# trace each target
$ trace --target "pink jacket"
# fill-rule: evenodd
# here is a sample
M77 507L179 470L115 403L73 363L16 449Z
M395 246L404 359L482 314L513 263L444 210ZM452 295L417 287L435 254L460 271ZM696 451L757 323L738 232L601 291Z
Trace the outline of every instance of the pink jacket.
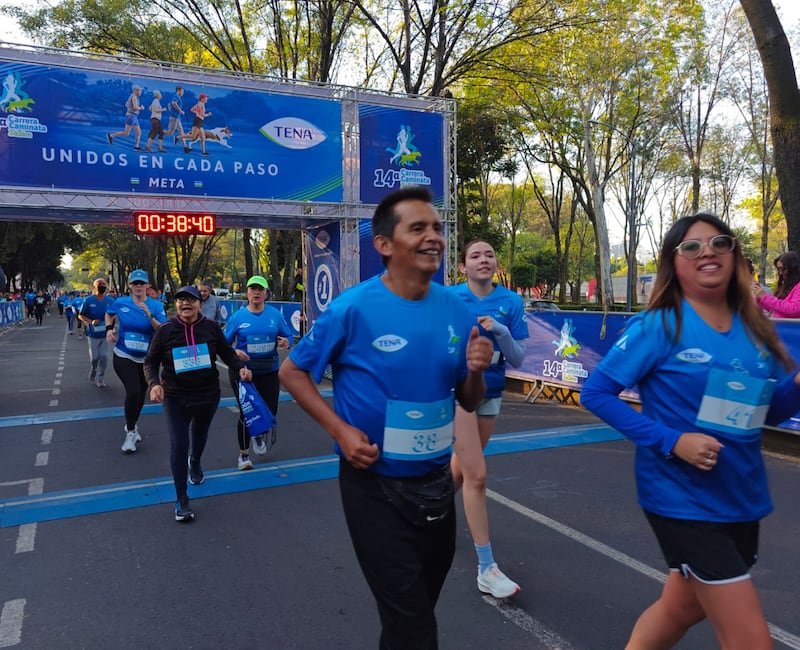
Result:
M772 295L765 295L757 299L757 304L764 310L770 313L773 318L800 318L800 283L797 283L791 290L785 299L779 299Z

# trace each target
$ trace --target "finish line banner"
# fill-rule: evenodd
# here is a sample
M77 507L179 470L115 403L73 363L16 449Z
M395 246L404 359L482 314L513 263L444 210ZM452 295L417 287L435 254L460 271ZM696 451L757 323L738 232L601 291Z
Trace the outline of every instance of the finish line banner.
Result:
M0 61L0 186L249 199L342 202L342 105L336 101L193 83L185 83L95 71ZM151 151L144 150L152 133Z
M527 313L529 337L526 341L526 355L520 368L508 368L507 376L526 381L538 381L579 391L586 379L621 335L631 314L608 314L605 320L605 332L603 315L595 312L564 311ZM774 320L778 334L795 360L800 361L800 320ZM780 424L779 428L800 432L800 412L798 415ZM638 390L625 390L621 396L638 401Z

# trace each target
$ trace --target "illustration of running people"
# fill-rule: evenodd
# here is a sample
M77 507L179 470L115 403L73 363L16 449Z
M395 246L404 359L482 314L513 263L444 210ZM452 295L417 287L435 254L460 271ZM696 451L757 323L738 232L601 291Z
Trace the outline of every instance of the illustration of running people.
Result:
M191 131L187 134L178 137L184 144L184 152L188 153L192 152L191 143L199 139L200 141L202 155L209 155L205 149L206 144L205 133L203 127L204 119L212 115L212 112L206 112L205 108L208 95L201 93L198 97L198 102L190 109L194 116ZM188 139L188 146L186 142Z
M29 105L35 101L20 89L24 83L17 73L9 73L3 82L3 94L0 98L0 108L5 112L10 113L14 113L22 109L30 111L32 110Z
M138 119L139 112L143 110L143 106L138 102L142 92L142 88L137 85L133 85L131 94L125 104L126 112L124 130L113 133L107 133L106 136L109 144L113 144L113 139L119 137L127 137L133 129L135 137L134 150L140 150L141 130Z
M162 115L167 109L162 106L160 102L162 96L159 90L155 90L153 93L154 98L149 107L151 128L148 134L148 138L145 150L151 153L151 147L154 139L158 138L158 151L162 153L166 151L163 145L164 131L162 121Z
M182 97L185 89L181 86L177 86L174 94L169 103L168 107L170 114L168 128L164 133L165 137L177 133L174 137L174 143L177 144L180 136L185 134L181 120L181 116L185 114L182 103Z
M386 151L393 154L390 159L390 163L396 163L402 166L408 164L417 162L417 158L421 155L417 148L411 143L415 136L411 133L411 126L401 125L400 129L397 135L397 145L394 150L386 146Z

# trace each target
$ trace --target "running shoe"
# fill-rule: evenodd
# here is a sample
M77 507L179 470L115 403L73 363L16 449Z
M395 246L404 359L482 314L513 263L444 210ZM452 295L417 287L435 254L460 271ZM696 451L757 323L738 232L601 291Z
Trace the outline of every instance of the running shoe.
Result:
M200 461L195 461L190 458L189 461L189 480L191 484L195 485L199 485L203 483L204 479L204 473L201 466Z
M253 464L248 455L242 455L240 454L238 458L238 463L237 465L239 470L249 470L253 469Z
M519 585L508 578L498 567L496 563L492 563L484 572L478 574L477 579L477 584L478 588L481 592L490 594L496 598L507 598L515 594L520 591Z
M139 443L142 442L142 438L139 431L138 430L138 425L135 425L133 432L135 435L135 443ZM128 432L127 425L123 425L123 431L127 436Z
M95 382L96 378L96 370L92 369L89 374L87 379L91 382Z
M263 455L267 453L267 448L264 435L260 435L253 438L253 448L255 453L259 455Z
M97 387L99 388L103 388L107 387L107 385L103 379L97 379L96 384Z
M123 452L130 453L136 452L137 436L141 440L136 431L128 431L127 428L125 430L126 436L121 448Z
M180 522L186 522L194 520L194 514L190 507L188 497L184 495L178 498L175 509L175 521Z

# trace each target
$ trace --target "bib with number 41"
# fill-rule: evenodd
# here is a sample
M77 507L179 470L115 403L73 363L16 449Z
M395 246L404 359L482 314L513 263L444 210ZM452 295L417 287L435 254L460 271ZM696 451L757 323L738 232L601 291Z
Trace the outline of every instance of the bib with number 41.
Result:
M753 435L759 433L766 419L775 386L776 380L768 378L759 378L734 372L712 368L709 374L705 391L696 420L696 424L705 428L724 433L738 435Z

